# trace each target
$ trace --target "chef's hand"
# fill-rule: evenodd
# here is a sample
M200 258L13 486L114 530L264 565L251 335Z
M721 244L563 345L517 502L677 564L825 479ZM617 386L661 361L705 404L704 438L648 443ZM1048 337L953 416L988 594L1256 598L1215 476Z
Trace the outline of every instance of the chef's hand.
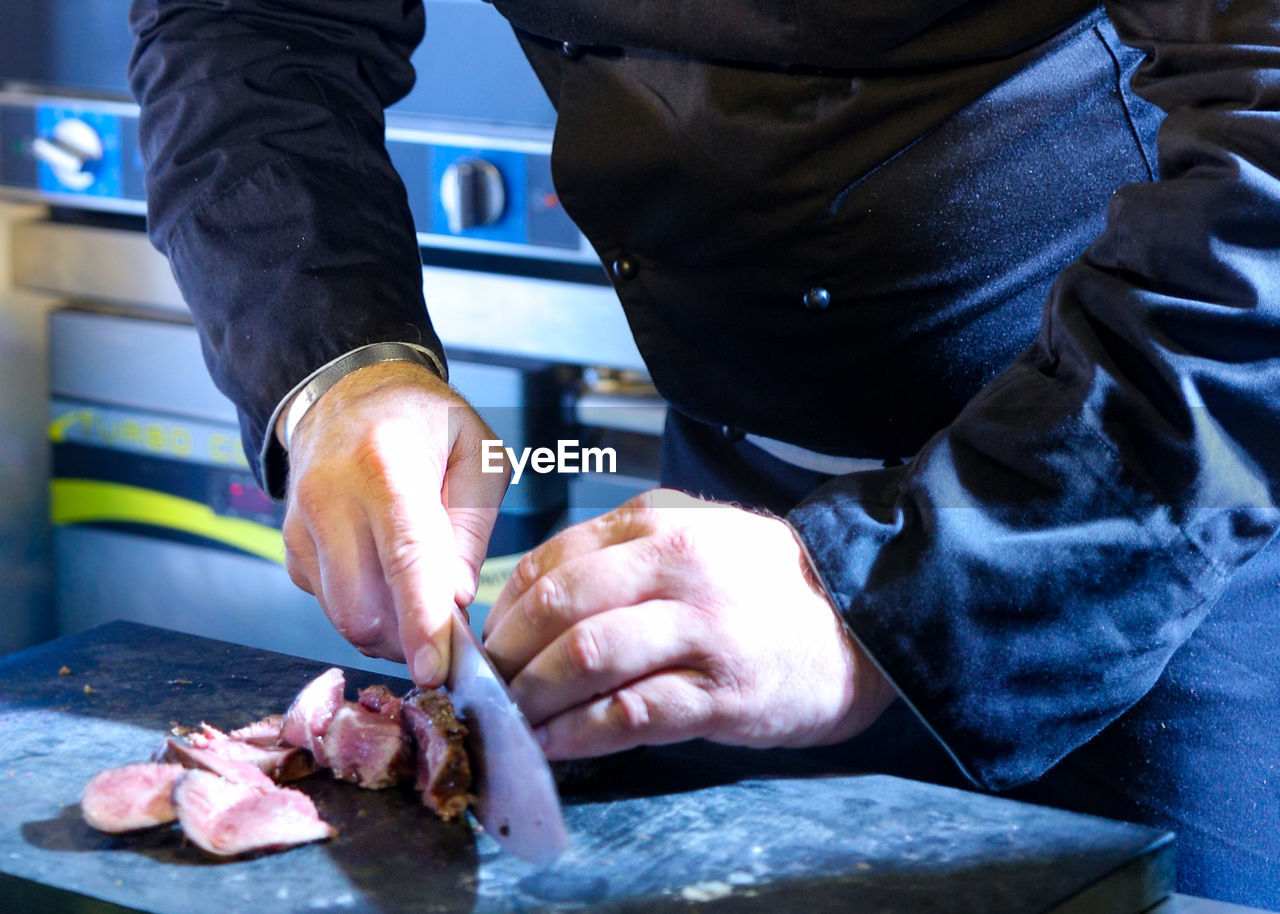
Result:
M289 575L299 587L314 594L338 631L365 654L409 662L411 676L420 684L437 685L448 671L450 626L454 604L465 608L474 597L479 570L507 481L507 473L481 473L481 440L496 437L468 404L431 371L412 362L383 362L352 373L333 386L312 406L292 435L286 515L283 528Z
M790 528L783 521L665 489L639 496L606 515L568 529L523 557L486 620L486 646L551 758L573 758L695 738L756 747L801 746L842 741L864 730L895 698L894 690L851 638L819 586L811 582L804 553Z

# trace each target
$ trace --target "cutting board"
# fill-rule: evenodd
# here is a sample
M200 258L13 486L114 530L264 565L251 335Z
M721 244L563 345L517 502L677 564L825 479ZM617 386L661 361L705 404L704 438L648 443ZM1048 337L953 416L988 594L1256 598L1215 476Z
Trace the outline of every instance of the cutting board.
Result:
M146 759L175 722L232 728L284 709L300 687L325 667L312 661L119 621L0 658L0 911L297 912L496 912L533 910L942 912L1143 911L1172 890L1172 836L1149 829L886 776L833 772L803 753L762 753L701 744L635 751L580 769L563 791L572 847L551 867L535 867L502 851L473 821L441 823L406 790L366 791L319 774L298 782L341 833L336 840L231 863L212 860L168 828L117 838L97 833L80 820L77 803L84 784L96 770ZM375 674L347 670L349 690L380 680Z

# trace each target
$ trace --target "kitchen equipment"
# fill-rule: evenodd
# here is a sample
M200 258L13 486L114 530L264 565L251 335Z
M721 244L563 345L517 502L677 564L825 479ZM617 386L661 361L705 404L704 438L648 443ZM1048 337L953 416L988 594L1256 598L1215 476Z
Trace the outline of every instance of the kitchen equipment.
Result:
M402 176L423 249L486 256L490 261L465 266L487 272L535 272L594 286L608 296L607 282L587 242L563 211L551 183L549 154L555 115L506 22L482 0L427 0L428 34L413 58L418 77L413 90L387 113L387 148ZM145 214L145 192L137 135L137 110L129 96L125 70L132 49L127 0L79 0L75 3L33 8L9 3L0 13L0 190L8 196L64 206L83 213ZM496 258L515 258L514 263L499 263Z
M76 804L85 781L99 769L145 758L176 721L230 727L281 709L322 666L310 661L128 623L116 623L0 658L0 909L19 911L283 912L329 910L366 912L568 910L669 911L702 906L713 911L1042 912L1143 912L1172 890L1172 837L1155 830L887 777L854 774L822 752L752 752L698 743L623 754L563 791L571 847L550 867L537 866L502 851L486 832L434 819L408 790L367 791L320 776L298 782L341 833L330 842L248 860L217 864L162 831L116 837L96 833L81 821ZM348 684L363 687L379 677L350 670Z
M451 638L451 660L446 685L458 715L467 721L470 731L467 744L476 791L475 816L499 844L524 859L547 865L556 859L569 844L556 787L545 758L524 717L511 698L502 679L489 660L467 620L455 609Z

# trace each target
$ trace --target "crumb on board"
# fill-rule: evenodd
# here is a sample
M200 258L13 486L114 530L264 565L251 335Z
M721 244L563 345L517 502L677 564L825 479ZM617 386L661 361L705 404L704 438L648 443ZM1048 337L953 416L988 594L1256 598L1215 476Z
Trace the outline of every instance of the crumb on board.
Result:
M58 675L63 676L69 676L73 674L72 669L66 665L62 665L58 671Z
M98 691L88 684L83 685L83 694L88 695L96 694Z
M732 895L733 887L726 882L717 880L709 880L682 887L680 894L684 900L694 902L711 902Z

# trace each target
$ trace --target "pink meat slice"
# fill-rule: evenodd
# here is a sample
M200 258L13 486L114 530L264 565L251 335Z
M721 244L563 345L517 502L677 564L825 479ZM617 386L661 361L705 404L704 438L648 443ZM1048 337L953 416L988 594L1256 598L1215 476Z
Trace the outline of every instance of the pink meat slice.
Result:
M276 748L281 746L281 731L283 723L283 714L274 714L245 726L231 731L226 735L232 739L267 748Z
M185 768L205 770L230 781L250 785L267 786L275 783L269 774L264 772L255 759L235 756L241 750L236 746L227 746L225 740L217 747L201 747L176 739L170 739L166 743L160 756L160 760L176 763Z
M281 741L287 745L308 749L318 760L324 757L322 743L329 726L344 701L345 677L341 669L335 667L327 670L303 688L295 698L284 716L281 729Z
M276 741L269 745L263 745L264 736L259 736L257 742L234 735L259 726L260 722L226 734L203 722L199 731L188 734L187 743L197 749L209 751L230 762L245 762L255 766L277 783L283 783L298 779L318 770L318 766L306 751L297 747L285 746L279 743L280 724L276 725ZM207 764L187 767L209 767Z
M282 849L329 838L337 834L336 829L321 819L311 799L298 790L271 785L266 787L233 783L204 770L189 770L181 774L173 788L173 800L179 822L187 838L207 852L223 858L261 851Z
M180 765L151 762L132 764L99 772L90 779L85 788L80 804L83 818L92 828L111 833L122 833L173 822L177 815L171 799L174 784L184 770Z
M324 763L330 767L335 777L356 783L368 789L385 788L411 775L413 760L411 744L397 716L372 710L361 704L346 702L335 714L323 739Z

